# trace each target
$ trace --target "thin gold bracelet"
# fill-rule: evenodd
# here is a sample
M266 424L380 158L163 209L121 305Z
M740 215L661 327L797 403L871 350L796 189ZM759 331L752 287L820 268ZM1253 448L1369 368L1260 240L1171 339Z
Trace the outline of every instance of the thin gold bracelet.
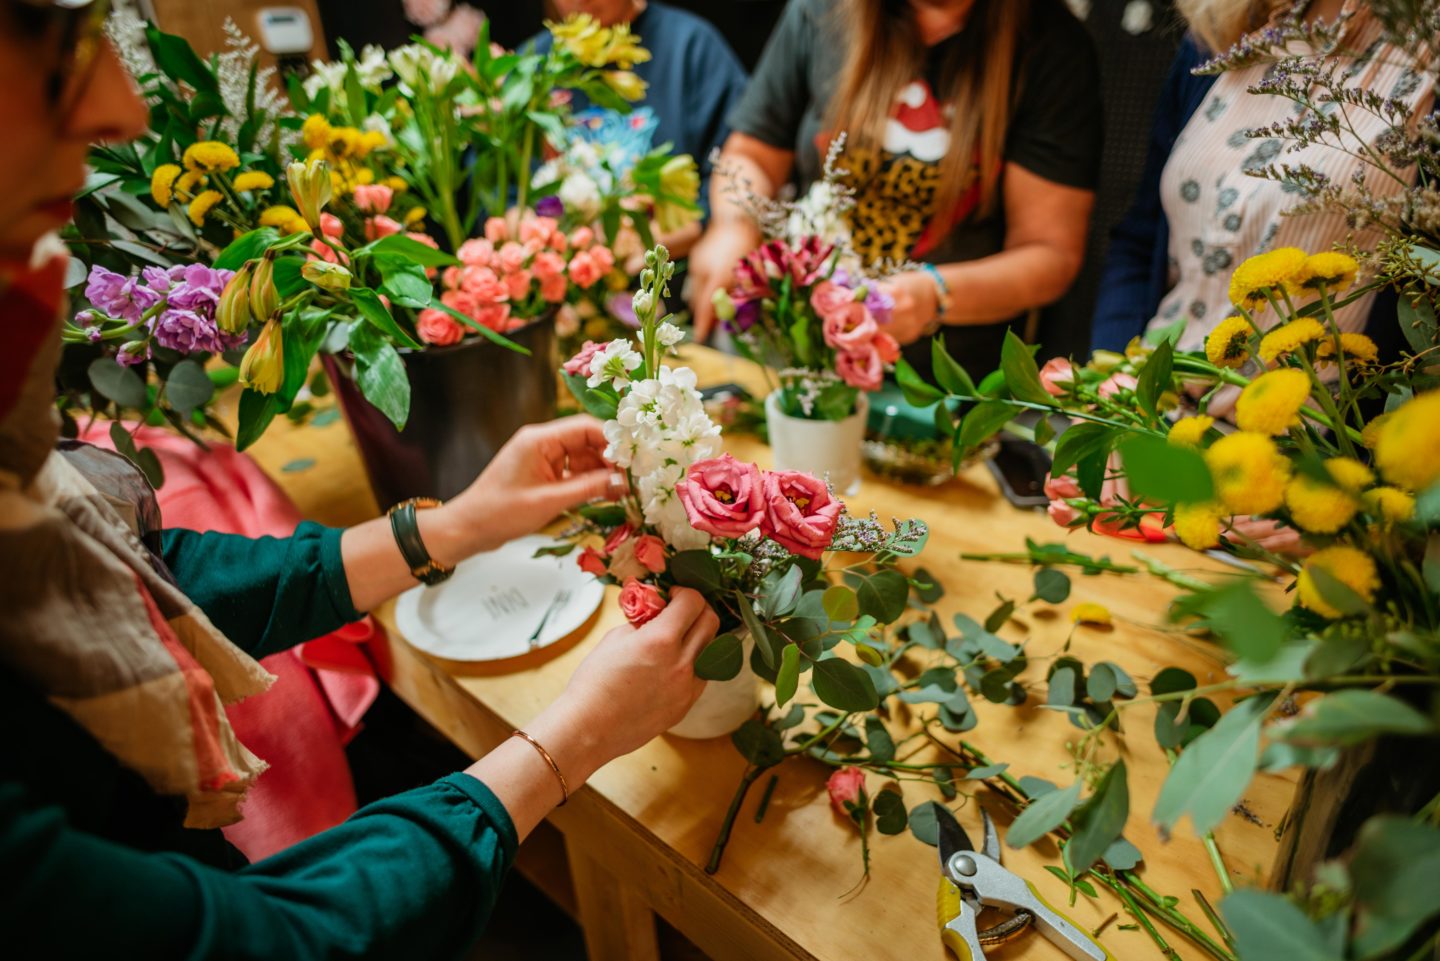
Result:
M556 776L562 789L562 800L558 806L563 806L568 802L569 796L568 784L558 765L549 752L529 734L520 730L515 730L512 735L520 738L529 743L539 754Z

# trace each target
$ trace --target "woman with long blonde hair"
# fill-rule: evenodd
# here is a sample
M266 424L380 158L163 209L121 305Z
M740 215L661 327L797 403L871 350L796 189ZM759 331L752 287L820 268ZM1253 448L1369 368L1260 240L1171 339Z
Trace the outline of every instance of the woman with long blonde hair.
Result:
M925 266L893 277L897 304L891 333L906 344L943 327L952 353L975 372L994 367L1007 324L1062 295L1081 265L1101 144L1097 63L1089 36L1059 0L791 0L731 121L732 130L711 186L712 225L691 256L691 302L699 338L707 336L714 320L709 296L730 281L735 263L758 244L759 233L737 200L737 187L772 198L793 175L802 191L820 177L827 146L844 132L847 145L840 162L857 197L847 222L856 250L870 263L922 261ZM928 370L927 346L911 359Z

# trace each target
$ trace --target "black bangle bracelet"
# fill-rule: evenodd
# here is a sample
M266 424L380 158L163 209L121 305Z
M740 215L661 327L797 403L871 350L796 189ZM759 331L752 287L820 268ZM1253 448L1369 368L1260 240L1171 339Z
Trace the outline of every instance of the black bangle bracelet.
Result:
M425 546L418 530L417 507L437 507L441 505L441 501L425 498L411 498L394 506L387 512L397 545L413 576L427 586L433 586L446 580L454 573L454 567L443 567L433 560Z

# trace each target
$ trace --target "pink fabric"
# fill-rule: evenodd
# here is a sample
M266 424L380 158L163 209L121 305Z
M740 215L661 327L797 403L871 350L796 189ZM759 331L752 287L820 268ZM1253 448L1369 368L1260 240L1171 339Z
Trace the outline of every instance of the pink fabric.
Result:
M257 861L342 821L357 809L352 777L343 747L358 730L363 716L378 694L380 683L362 647L376 635L373 623L368 619L261 661L278 679L269 691L228 707L230 722L241 741L270 765L251 790L242 810L244 820L225 829L225 836L252 861ZM142 427L136 436L138 445L155 450L165 471L165 484L157 494L166 526L252 536L288 536L302 519L297 508L253 460L225 445L211 444L209 452L165 429ZM107 430L97 425L80 439L112 448Z

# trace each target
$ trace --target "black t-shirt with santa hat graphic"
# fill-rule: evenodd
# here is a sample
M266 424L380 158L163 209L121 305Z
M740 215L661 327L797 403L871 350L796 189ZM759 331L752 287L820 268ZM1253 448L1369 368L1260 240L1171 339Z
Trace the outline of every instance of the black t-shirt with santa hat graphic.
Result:
M1006 233L1002 203L989 215L977 216L978 188L964 192L955 210L937 211L940 162L949 146L949 108L934 93L943 86L939 72L955 46L965 42L962 32L930 48L913 81L900 91L879 152L847 149L840 163L857 194L850 220L853 244L866 261L923 260L938 263L972 260L1001 251ZM1008 130L1003 158L1047 180L1070 187L1093 189L1098 175L1102 130L1097 58L1089 35L1060 0L1037 0L1018 51L1016 105ZM821 177L825 151L834 132L827 128L829 108L843 70L846 45L840 0L790 0L743 97L729 118L731 129L795 153L795 175L801 192ZM945 328L951 352L974 373L984 374L997 365L1006 324ZM929 371L929 345L906 354L924 373Z

